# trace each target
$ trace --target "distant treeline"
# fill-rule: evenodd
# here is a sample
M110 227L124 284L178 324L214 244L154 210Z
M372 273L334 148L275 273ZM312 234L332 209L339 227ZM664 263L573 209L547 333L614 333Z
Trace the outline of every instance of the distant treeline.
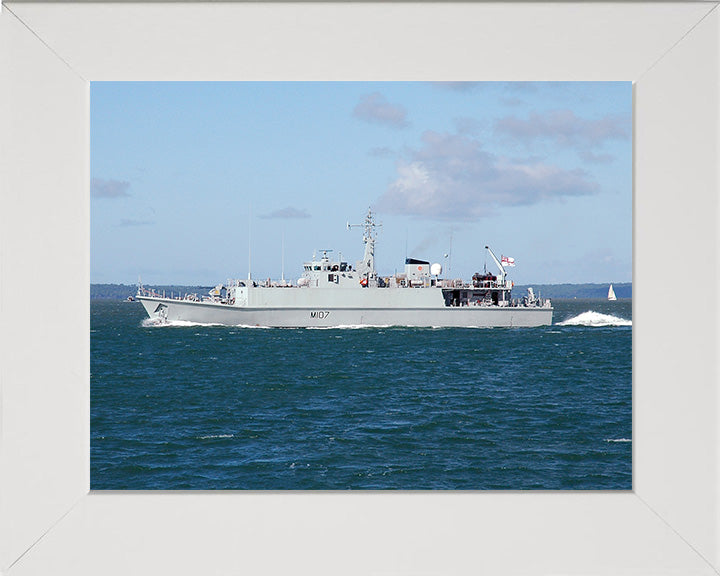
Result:
M589 298L607 298L610 283L600 284L595 284L587 283L585 284L549 284L515 285L513 289L513 297L519 297L525 295L527 288L531 286L536 294L546 298L576 298L580 299ZM632 283L613 283L613 289L618 299L628 298L632 298Z
M607 298L609 283L607 284L550 284L516 285L513 289L513 297L520 297L525 295L528 286L532 286L536 295L548 298ZM123 300L135 295L137 291L136 285L114 284L91 284L91 299L106 299ZM189 293L206 294L214 286L192 286L166 285L164 286L151 286L157 292L165 291L168 296L172 293L176 295ZM620 283L612 285L617 298L632 298L632 283Z
M91 284L90 297L93 299L125 300L130 296L135 296L137 292L137 285L113 284ZM190 286L168 285L153 285L147 287L161 293L165 290L166 296L189 293L205 294L214 287L212 286Z

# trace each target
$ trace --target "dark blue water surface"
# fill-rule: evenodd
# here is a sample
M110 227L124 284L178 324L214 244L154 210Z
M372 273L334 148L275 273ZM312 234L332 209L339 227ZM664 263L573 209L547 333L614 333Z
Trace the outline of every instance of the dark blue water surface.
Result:
M631 489L631 301L557 300L553 326L540 328L474 329L365 328L353 329L258 329L212 326L148 326L141 304L93 300L91 308L91 489Z

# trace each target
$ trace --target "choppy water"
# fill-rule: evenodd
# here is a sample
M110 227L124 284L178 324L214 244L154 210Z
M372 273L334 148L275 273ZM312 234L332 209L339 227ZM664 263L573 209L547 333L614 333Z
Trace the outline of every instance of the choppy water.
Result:
M557 300L553 326L541 328L478 329L361 328L357 329L256 329L194 325L157 326L147 321L141 304L95 300L91 306L91 489L631 489L631 301Z

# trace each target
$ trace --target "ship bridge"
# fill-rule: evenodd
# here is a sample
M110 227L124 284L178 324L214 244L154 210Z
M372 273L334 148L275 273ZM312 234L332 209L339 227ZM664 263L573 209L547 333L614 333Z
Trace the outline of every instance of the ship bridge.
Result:
M319 260L314 257L311 261L303 263L303 274L302 279L298 283L299 286L321 287L359 287L360 276L351 265L344 261L333 259L328 255L333 250L322 250L322 256Z

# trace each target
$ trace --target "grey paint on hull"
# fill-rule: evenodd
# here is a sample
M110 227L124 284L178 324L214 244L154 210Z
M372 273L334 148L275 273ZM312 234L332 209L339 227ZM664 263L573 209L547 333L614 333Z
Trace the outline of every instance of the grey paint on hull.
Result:
M287 307L265 308L239 307L222 304L193 302L160 298L139 297L150 318L164 318L170 321L184 321L197 323L239 326L286 327L386 326L435 327L532 327L552 324L553 309L545 307L484 307L480 306L427 308L397 308Z

